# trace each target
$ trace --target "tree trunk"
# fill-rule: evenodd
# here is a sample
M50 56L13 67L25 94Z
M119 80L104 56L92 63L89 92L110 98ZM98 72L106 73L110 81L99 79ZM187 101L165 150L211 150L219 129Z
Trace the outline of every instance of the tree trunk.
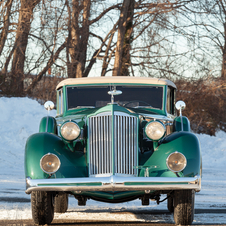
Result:
M86 57L87 48L89 33L89 24L90 8L90 4L91 4L90 0L83 0L82 5L79 0L78 2L77 0L73 0L72 3L72 8L71 23L69 39L69 50L71 61L69 65L68 77L83 77L83 73L85 69ZM82 8L83 10L83 21L81 29L79 26L79 16L81 12Z
M71 11L71 18L68 19L70 20L69 35L68 39L69 46L68 50L70 55L70 62L68 62L68 77L71 78L76 77L77 68L78 62L78 56L79 48L78 50L79 42L79 21L80 5L80 1L76 0L72 0L72 11L70 8L67 10Z
M223 58L222 62L223 60L222 65L221 76L222 78L226 78L226 48L224 48Z
M16 39L15 41L16 47L13 54L12 68L11 71L11 86L14 90L14 94L21 95L23 92L23 81L25 77L24 73L24 69L25 55L28 42L28 36L30 31L32 19L33 17L33 10L36 5L41 1L39 0L35 1L31 0L30 1L26 0L21 0L21 7L19 17L18 26L16 34Z
M222 78L226 78L226 22L223 24L224 28L224 45L222 53L223 54L222 59L222 65L221 76Z
M113 72L113 76L126 75L128 75L128 67L130 64L130 55L129 53L131 41L132 27L133 16L134 8L134 0L124 0L121 11L118 29L118 36L116 50L115 56L115 60Z
M123 76L129 76L129 68L131 64L131 61L130 52L132 40L133 24L134 5L135 4L134 0L131 0L130 2L129 9L127 14L126 27L126 32L125 32L123 48L122 53L122 65L120 74Z
M7 40L8 31L10 23L10 17L12 2L12 0L8 0L5 6L6 10L6 13L4 17L2 18L4 18L2 31L0 37L0 56L1 54L5 44L6 38Z
M84 75L86 60L87 49L89 33L89 22L90 12L91 0L82 0L84 1L73 0L72 3L72 7L71 20L69 32L70 33L69 38L69 50L71 62L68 65L68 77L83 77ZM83 12L82 16L83 18L82 26L80 28L79 25L79 17L81 12Z
M81 70L80 72L83 77L84 75L85 67L87 54L87 50L89 35L89 22L90 12L91 0L84 0L83 3L83 22L81 32L81 43L80 48L79 61L81 66Z

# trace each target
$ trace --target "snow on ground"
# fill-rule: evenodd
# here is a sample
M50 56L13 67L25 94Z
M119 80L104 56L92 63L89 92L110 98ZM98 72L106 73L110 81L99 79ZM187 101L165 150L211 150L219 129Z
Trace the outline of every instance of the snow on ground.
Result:
M0 97L0 132L1 136L0 141L0 220L5 219L31 219L31 214L29 196L25 194L24 165L24 149L26 141L29 135L38 132L41 118L47 114L46 109L36 101L26 98L10 98ZM200 141L202 150L203 166L202 191L196 195L196 209L215 209L226 210L226 169L225 165L226 155L226 133L219 131L215 137L202 134L197 135ZM117 204L107 204L88 200L86 207L78 207L75 199L71 197L69 200L69 211L64 214L55 214L55 219L64 219L71 218L84 220L84 218L88 220L98 220L121 221L162 222L173 223L173 216L168 213L157 215L151 212L157 210L166 210L166 202L157 205L152 201L148 207L142 206L140 200L136 200L132 202ZM222 215L210 213L204 214L195 214L195 218L194 223L200 224L207 223L226 223L226 214ZM55 115L57 111L51 111L51 115Z

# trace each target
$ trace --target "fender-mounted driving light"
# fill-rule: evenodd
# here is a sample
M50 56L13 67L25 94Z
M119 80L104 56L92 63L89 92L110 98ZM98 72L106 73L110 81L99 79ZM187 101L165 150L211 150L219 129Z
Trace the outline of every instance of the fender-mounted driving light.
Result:
M67 122L63 124L61 128L61 132L60 130L61 135L65 140L72 141L78 138L80 134L80 130L81 131L79 126L74 122Z
M180 172L186 167L187 163L186 157L181 153L177 152L173 152L175 153L171 153L166 160L166 163L169 170L173 172Z
M45 155L41 158L40 162L40 166L43 171L44 172L48 174L53 174L58 171L58 170L60 167L61 163L59 159L56 155L49 153Z
M158 121L152 121L148 123L145 128L145 133L148 138L154 141L160 140L165 134L166 129L165 128L164 124L162 122Z

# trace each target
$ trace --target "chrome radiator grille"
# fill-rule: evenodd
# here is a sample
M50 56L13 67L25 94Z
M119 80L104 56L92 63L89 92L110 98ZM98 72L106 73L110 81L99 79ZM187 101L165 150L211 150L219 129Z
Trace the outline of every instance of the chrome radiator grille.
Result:
M103 114L95 116L90 117L88 122L89 132L88 130L89 146L89 172L90 176L100 175L100 176L116 174L136 175L137 171L133 166L137 166L138 144L137 133L138 126L136 117L121 113L115 113L113 118L110 114Z

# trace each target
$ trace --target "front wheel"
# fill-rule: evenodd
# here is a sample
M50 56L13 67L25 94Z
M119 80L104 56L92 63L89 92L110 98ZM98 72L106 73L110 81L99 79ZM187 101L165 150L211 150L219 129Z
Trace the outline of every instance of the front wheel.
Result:
M174 206L174 220L176 225L191 225L193 221L194 217L194 209L195 195L195 191L193 190L177 190L179 191L174 191L174 200L173 198Z
M36 224L41 225L50 224L52 221L54 216L53 197L52 193L51 192L37 191L33 191L31 194L31 200L32 216L35 223Z
M68 207L68 194L64 193L63 194L59 194L55 196L54 205L54 212L57 213L65 213L67 211Z

